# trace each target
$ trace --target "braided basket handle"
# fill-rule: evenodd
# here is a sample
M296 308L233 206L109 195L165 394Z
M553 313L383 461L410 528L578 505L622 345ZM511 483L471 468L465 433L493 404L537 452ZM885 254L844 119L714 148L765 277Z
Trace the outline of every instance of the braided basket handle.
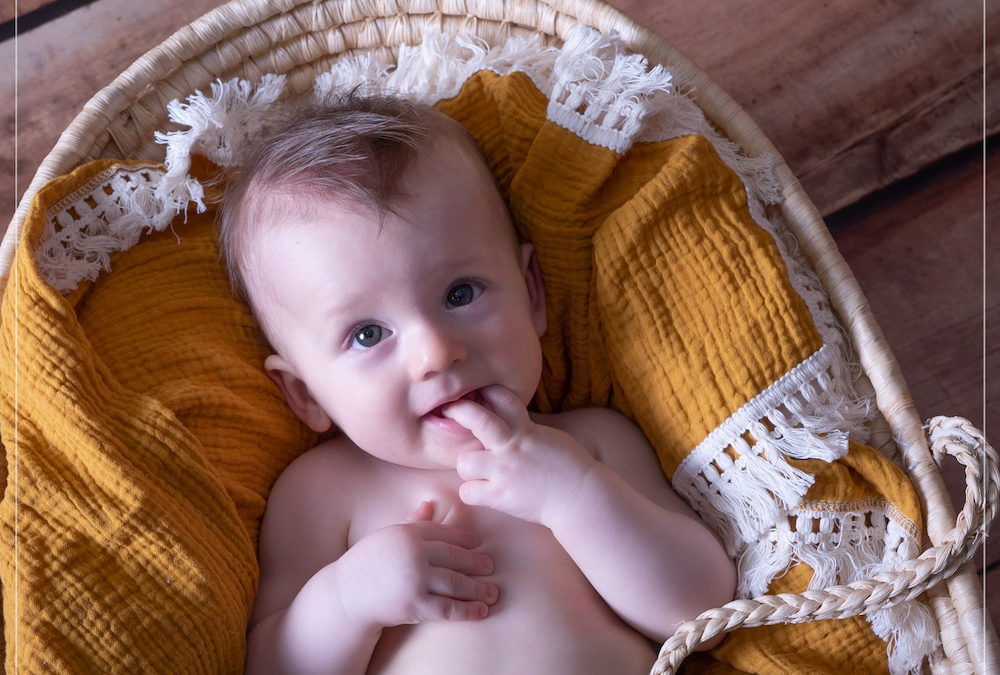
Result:
M941 544L925 550L919 557L902 562L892 570L848 584L794 594L763 595L753 599L737 599L721 607L706 611L693 620L683 623L671 638L665 642L650 675L672 674L697 645L716 636L739 628L837 618L847 618L914 598L950 576L971 557L982 541L997 509L1000 492L1000 476L997 453L986 441L982 434L962 417L939 417L931 418L926 427L933 457L939 464L945 455L952 456L965 466L966 482L966 504L957 517L955 527L944 536Z

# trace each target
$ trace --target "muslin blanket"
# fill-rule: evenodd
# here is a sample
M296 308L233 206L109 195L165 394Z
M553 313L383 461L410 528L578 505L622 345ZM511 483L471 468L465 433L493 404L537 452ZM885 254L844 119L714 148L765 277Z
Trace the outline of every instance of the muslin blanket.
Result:
M344 59L316 81L316 98L355 84L430 101L468 127L484 151L520 231L538 247L550 316L543 342L544 372L534 405L545 411L589 405L613 406L636 420L651 441L672 484L717 532L738 564L741 596L850 582L917 554L921 529L919 504L902 470L863 443L868 406L853 392L846 347L819 284L798 259L767 205L781 199L765 158L748 158L715 132L668 72L622 50L616 39L580 29L560 51L526 40L493 49L445 35L431 35L390 65L368 57ZM260 83L228 82L171 107L171 118L186 128L164 134L166 164L100 159L40 191L27 223L3 302L0 385L6 488L0 510L6 666L9 672L240 672L257 571L254 547L269 487L285 465L318 440L295 420L260 367L267 352L244 305L232 296L217 258L211 206L202 178L233 161L232 148L255 133L254 114L283 95L284 79L267 76ZM925 606L916 601L853 619L735 631L715 651L691 659L692 669L721 672L906 671L935 648L936 630Z

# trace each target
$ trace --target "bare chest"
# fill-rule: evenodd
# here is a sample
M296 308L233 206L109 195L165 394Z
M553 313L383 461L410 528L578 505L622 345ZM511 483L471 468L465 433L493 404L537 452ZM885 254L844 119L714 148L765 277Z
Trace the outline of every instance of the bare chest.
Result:
M398 486L393 497L382 502L396 502L391 514L387 512L380 518L366 518L353 536L363 536L364 530L394 524L400 513L412 513L423 499L434 502L434 520L474 532L481 542L479 549L493 558L496 572L488 579L499 587L501 595L485 620L469 622L439 622L386 629L372 659L369 673L562 673L647 672L656 654L648 641L628 626L610 609L548 529L493 510L464 505L458 497L458 478Z

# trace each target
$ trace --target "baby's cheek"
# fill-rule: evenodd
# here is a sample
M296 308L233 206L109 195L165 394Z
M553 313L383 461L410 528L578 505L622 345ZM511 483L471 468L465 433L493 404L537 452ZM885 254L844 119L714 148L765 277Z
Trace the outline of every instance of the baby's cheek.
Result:
M542 353L540 344L536 339L528 348L525 353L522 361L523 365L522 374L523 381L520 388L519 395L526 406L530 403L534 396L541 380L543 361Z

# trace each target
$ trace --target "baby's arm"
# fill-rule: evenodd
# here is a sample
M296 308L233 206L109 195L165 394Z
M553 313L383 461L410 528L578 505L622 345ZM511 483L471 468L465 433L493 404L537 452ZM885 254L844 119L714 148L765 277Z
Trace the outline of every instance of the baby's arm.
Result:
M374 531L347 548L351 490L365 483L335 451L316 449L307 453L281 475L270 496L260 538L261 579L248 638L247 673L317 672L364 673L384 627L435 620L471 620L483 618L499 594L496 588L475 578L492 572L493 562L488 556L471 550L479 544L473 533L431 521L433 504L422 502L410 517L397 524Z
M467 503L489 506L547 526L608 604L623 618L639 630L658 641L670 636L680 622L732 599L735 586L735 569L717 538L671 490L646 439L631 422L610 410L579 411L563 416L562 429L534 424L512 393L498 386L483 391L492 412L471 402L461 402L445 412L476 434L488 451L468 453L459 459L459 473L465 481L460 494ZM604 462L596 460L574 437L586 438Z
M601 461L594 464L575 500L568 501L553 519L553 532L612 608L639 630L660 642L669 637L681 621L691 619L704 610L730 602L735 594L736 568L718 539L668 485L654 452L639 429L627 419L612 410L589 410L576 413L574 433L594 441Z

